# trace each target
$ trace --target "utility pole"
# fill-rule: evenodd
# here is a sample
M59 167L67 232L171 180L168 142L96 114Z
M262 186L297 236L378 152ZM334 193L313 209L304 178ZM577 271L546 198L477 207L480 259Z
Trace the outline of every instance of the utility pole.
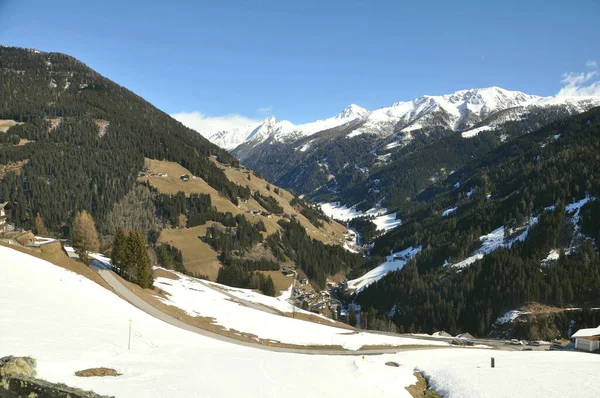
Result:
M128 350L130 350L131 342L131 336L132 324L132 320L130 317L129 322L129 333L128 346Z

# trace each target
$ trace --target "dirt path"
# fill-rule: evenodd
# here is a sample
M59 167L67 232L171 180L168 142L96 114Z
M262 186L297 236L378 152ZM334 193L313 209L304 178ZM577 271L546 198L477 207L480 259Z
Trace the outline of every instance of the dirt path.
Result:
M299 348L275 347L238 340L190 325L159 310L146 302L137 296L121 283L112 272L104 269L99 269L98 273L111 287L118 295L133 305L152 316L167 323L185 330L232 344L258 349L275 352L280 352L300 354L321 355L349 355L353 356L364 355L372 355L396 353L400 351L419 349L431 349L440 348L440 346L418 346L387 348L381 348L351 351L352 350L334 350L327 348L320 349L316 348Z

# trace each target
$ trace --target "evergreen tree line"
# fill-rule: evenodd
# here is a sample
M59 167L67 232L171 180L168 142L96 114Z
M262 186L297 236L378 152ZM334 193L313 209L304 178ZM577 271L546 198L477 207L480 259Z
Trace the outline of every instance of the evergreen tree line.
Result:
M240 258L234 257L225 252L221 256L222 263L226 266L231 266L235 265L246 271L279 271L280 267L279 263L273 261L265 258L263 258L256 260Z
M248 271L237 265L231 265L227 266L224 266L219 269L216 282L229 286L241 288L258 289L264 294L270 296L276 296L274 282L269 274L266 278L262 273L258 272Z
M264 224L261 220L254 224L248 221L243 215L239 214L235 218L237 225L235 228L229 227L223 227L216 224L208 227L206 232L205 241L209 244L216 250L225 253L231 253L235 251L239 254L250 249L257 244L263 242L263 236L261 232L265 232L266 228Z
M279 247L288 258L295 262L318 287L324 288L327 276L336 274L340 272L346 273L360 266L363 262L362 256L352 253L337 245L327 245L308 236L304 227L298 222L294 220L288 221L280 220L278 224L282 227L282 231L279 235L275 235L268 241L269 247Z
M168 244L163 243L155 247L155 251L157 256L157 261L158 265L168 269L172 269L178 272L186 273L186 269L183 262L183 257L181 251L175 247Z
M329 217L326 216L320 208L314 208L304 201L296 196L295 195L289 203L294 207L314 225L319 228L323 226L323 221L330 222Z
M272 196L262 196L259 192L255 192L253 196L256 201L266 210L271 213L278 214L283 214L283 209L280 205L276 198Z
M143 288L153 288L153 277L152 270L143 234L139 231L132 230L127 233L121 227L117 232L114 238L111 256L111 261L120 276L133 283L137 284Z
M480 335L488 334L496 318L506 311L532 301L559 306L570 305L584 307L600 301L600 260L591 241L596 241L600 232L598 200L591 200L580 210L580 220L575 228L572 221L573 213L566 213L565 205L589 196L600 197L600 109L594 109L584 114L559 121L536 132L510 141L459 170L440 185L424 190L411 207L400 211L402 225L376 239L372 254L381 256L413 246L422 245L422 252L401 270L390 274L362 291L356 299L365 308L373 306L381 315L396 306L394 321L405 329L412 325L417 331L430 332L443 329L451 333L468 331ZM499 249L459 272L443 264L460 262L481 246L480 237L500 227L504 226L505 238L509 240L521 234L525 227L530 227L526 239L507 248ZM562 253L556 262L544 262L549 250L571 247L569 256ZM444 209L457 207L456 211L446 216L442 215ZM591 239L578 239L577 230Z
M365 244L370 242L377 234L377 227L369 217L364 216L355 218L349 221L348 226L360 234L361 244Z

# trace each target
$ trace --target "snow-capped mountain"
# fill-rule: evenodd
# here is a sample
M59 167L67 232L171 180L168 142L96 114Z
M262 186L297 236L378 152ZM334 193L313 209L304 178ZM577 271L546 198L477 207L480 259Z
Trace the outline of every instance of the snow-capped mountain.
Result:
M458 91L452 94L433 96L426 95L409 102L398 102L389 107L371 112L364 125L357 129L353 134L374 133L385 136L397 131L405 130L407 132L435 125L444 126L454 131L466 129L478 123L495 112L511 108L529 105L541 99L541 97L530 95L517 91L511 91L496 87L491 88L464 90Z
M231 150L243 143L248 142L255 144L259 144L270 138L281 142L306 136L309 136L318 132L338 127L350 122L364 119L371 113L367 110L355 104L351 104L341 112L335 116L327 119L304 124L296 125L286 120L278 121L273 115L257 125L250 125L240 129L236 129L228 131L221 131L211 134L202 134L212 142L226 149Z
M278 121L273 115L258 125L251 125L240 129L204 134L210 141L230 151L241 145L253 147L270 140L287 143L328 130L351 124L352 128L347 131L348 138L364 134L374 134L381 139L396 134L401 147L412 139L415 131L428 129L433 127L453 131L464 131L477 127L483 130L489 130L507 121L521 120L522 116L541 109L552 107L562 107L570 114L579 113L595 106L600 106L600 97L542 97L503 89L499 87L461 90L451 94L435 96L425 95L410 101L396 103L371 112L353 103L337 115L330 118L309 123L297 125L285 120ZM483 122L489 119L489 126L480 127ZM468 137L477 133L463 135Z

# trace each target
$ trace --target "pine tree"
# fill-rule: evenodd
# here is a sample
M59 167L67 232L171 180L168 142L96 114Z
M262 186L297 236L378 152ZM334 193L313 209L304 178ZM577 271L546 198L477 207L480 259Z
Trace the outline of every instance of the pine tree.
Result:
M261 289L263 293L264 294L270 296L275 296L275 288L274 283L270 275L264 280L264 282Z
M88 263L87 252L98 252L100 245L94 221L92 217L86 210L77 213L73 222L72 233L73 246L77 250L80 257L85 263Z
M43 220L39 212L36 215L34 222L34 233L37 235L47 235L48 233Z
M126 257L127 243L127 237L123 228L120 228L115 235L113 242L113 246L111 254L111 261L113 265L119 269L119 273L123 276L124 274L124 270Z
M348 314L348 321L349 325L354 327L357 323L357 319L354 307L350 307Z
M147 252L144 238L141 232L139 231L135 233L135 243L137 262L137 283L143 288L153 288L153 279L152 270L149 257Z
M137 259L138 255L137 251L137 240L135 232L132 230L130 230L127 235L126 241L123 253L123 272L125 277L131 282L138 284Z

